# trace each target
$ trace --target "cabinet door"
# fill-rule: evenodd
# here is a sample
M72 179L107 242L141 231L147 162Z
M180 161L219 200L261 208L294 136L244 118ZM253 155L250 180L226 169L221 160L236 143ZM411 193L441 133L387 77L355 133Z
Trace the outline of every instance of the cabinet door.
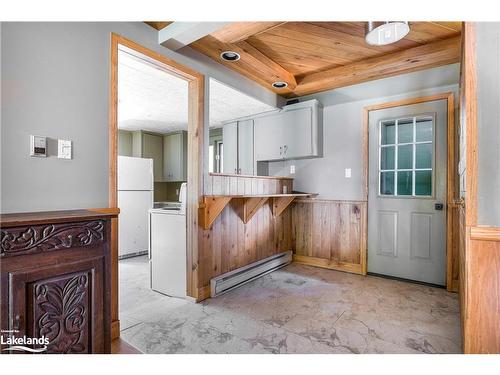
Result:
M238 128L237 121L233 123L228 123L223 126L223 145L224 149L223 156L223 173L227 173L234 174L238 173Z
M255 161L259 161L278 160L283 158L282 152L284 132L284 127L281 115L278 114L255 119L254 128Z
M187 140L186 131L165 136L163 140L164 156L164 181L185 181L187 178Z
M247 120L245 121L238 121L238 173L245 175L254 175L254 124L253 120Z
M312 156L312 108L298 108L300 109L289 110L284 112L279 116L281 117L280 122L283 127L283 135L282 142L284 149L284 158L289 159Z
M105 256L68 263L63 263L43 268L34 268L11 272L9 280L9 299L11 303L12 312L9 324L9 329L18 331L15 337L38 337L45 336L49 341L46 353L102 353L109 352L110 341L109 337L110 325L107 316L111 313L104 307L108 305L104 298L110 298L108 293L103 292L107 289L104 277Z
M154 182L158 182L163 180L163 137L159 135L155 135L146 133L143 133L142 137L142 158L149 158L153 159Z

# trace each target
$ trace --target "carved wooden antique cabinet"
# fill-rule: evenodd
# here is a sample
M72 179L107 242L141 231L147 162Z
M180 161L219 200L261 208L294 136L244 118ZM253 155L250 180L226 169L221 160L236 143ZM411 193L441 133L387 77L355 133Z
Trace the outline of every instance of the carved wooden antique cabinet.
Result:
M118 217L116 212L103 213L83 210L1 215L1 286L0 290L1 308L1 326L3 341L2 349L14 346L6 344L8 337L48 338L46 350L40 345L28 347L40 350L44 353L109 353L111 338L110 320L111 262L110 253L111 219ZM27 351L20 349L2 352L21 353Z

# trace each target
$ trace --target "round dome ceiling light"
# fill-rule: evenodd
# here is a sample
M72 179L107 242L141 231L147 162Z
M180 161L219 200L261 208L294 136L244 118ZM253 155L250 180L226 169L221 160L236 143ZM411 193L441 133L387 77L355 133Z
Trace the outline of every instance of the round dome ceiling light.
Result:
M388 45L389 44L394 43L402 39L409 33L410 29L408 22L402 21L391 21L389 22L367 22L365 39L368 44L376 46Z
M240 55L236 52L232 51L225 51L221 53L220 56L223 60L231 62L237 61L240 59Z
M285 82L281 81L276 81L278 82L273 82L272 85L274 88L281 89L285 88L289 85Z

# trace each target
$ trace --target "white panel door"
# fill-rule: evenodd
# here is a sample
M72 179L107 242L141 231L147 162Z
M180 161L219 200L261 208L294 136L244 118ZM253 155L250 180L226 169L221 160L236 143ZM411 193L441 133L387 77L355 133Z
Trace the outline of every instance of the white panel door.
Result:
M223 173L227 173L234 174L238 173L238 125L236 121L232 123L224 124L223 129L223 143L224 147L223 160Z
M254 175L254 127L253 120L247 120L245 121L238 121L238 173L245 175Z
M117 172L118 184L118 190L153 190L153 163L152 159L134 157L118 156L118 168Z
M153 200L153 191L118 191L118 207L120 208L119 225L119 256L145 251L148 251L148 210L152 208Z
M369 126L369 189L368 212L368 272L387 275L441 285L446 285L446 196L447 140L447 104L446 99L432 102L374 111L370 111Z

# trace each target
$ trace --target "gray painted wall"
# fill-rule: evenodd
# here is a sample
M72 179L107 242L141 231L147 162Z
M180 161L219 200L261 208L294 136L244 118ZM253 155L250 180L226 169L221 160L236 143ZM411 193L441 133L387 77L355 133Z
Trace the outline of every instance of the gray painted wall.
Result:
M110 53L110 33L115 32L205 74L214 78L273 106L281 103L275 94L189 49L181 55L158 45L156 30L140 22L58 23L24 23L3 22L1 28L1 93L2 97L1 120L1 212L14 212L99 207L105 207L108 203L108 112ZM73 160L61 160L52 155L47 158L29 158L29 134L44 135L53 139L69 139L73 141Z
M500 23L476 22L477 39L477 99L478 121L478 224L483 225L500 226Z
M304 99L317 98L325 105L324 110L323 136L324 140L324 153L323 158L273 162L269 162L269 175L278 175L294 177L294 189L299 191L319 193L319 198L345 200L358 200L363 199L363 178L362 174L363 160L362 148L363 108L368 105L389 101L453 91L458 95L459 66L456 64L445 67L383 79L341 89L341 93L335 90L302 98ZM351 178L344 178L346 168L351 168ZM290 165L295 165L296 171L294 175L289 174ZM388 92L394 93L399 86L399 91L398 95L383 96Z

